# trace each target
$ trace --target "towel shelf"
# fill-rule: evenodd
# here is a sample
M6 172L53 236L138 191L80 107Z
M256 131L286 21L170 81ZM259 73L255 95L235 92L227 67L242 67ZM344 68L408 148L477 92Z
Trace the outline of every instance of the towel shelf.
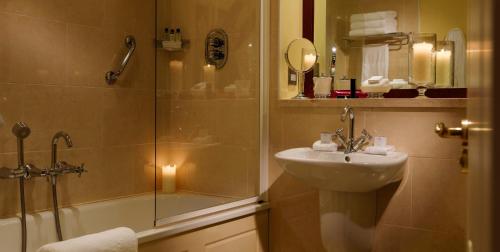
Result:
M361 36L356 36L344 37L343 39L345 43L347 48L361 48L367 46L375 46L379 45L388 44L391 51L395 51L400 50L403 46L408 44L409 40L409 34L401 32L396 32L398 33L393 33L377 35Z

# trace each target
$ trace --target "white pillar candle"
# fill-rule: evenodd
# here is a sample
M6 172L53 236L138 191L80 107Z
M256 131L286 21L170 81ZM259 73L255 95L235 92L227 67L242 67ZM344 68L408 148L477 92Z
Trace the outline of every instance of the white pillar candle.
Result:
M432 55L433 45L429 43L421 42L423 43L419 43L413 44L413 51L412 74L412 81L417 84L421 84L430 83L433 81L432 74Z
M203 67L203 81L207 83L208 87L212 88L211 89L211 91L215 91L215 66L208 64L204 66Z
M179 92L182 90L183 80L183 61L173 60L169 62L170 80L170 86L174 89L170 91L174 92Z
M177 169L176 165L168 165L162 167L162 191L165 193L174 193L176 190L176 169Z
M451 55L452 57L451 51L442 49L436 53L436 86L443 87L451 87Z

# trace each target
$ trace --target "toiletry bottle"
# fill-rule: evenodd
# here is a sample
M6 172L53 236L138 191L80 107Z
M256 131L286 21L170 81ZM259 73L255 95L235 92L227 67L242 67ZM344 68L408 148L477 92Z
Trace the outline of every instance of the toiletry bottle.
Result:
M351 79L350 82L350 94L351 92L350 98L357 98L356 93L356 79Z
M170 39L169 35L169 31L170 31L168 27L164 29L166 39L165 37L166 42L167 41L171 40Z
M180 42L182 41L182 38L181 29L179 28L176 29L175 37L175 41Z
M169 35L169 40L171 41L175 41L175 30L173 29L171 29Z

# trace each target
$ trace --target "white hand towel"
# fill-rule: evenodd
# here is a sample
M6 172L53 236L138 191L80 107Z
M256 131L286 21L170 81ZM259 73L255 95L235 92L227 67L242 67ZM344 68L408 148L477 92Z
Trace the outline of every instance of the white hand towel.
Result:
M390 26L392 27L373 28L359 29L351 30L348 35L352 37L361 36L379 35L393 33L397 32L397 28L396 26Z
M352 16L350 18L351 23L359 21L366 21L383 19L396 18L397 16L397 12L395 11L382 11L378 12L364 13L350 15Z
M383 45L381 46L376 46L364 47L362 53L363 57L362 62L362 82L367 80L373 76L382 76L386 79L388 77L389 67L389 45Z
M397 20L395 19L381 19L379 20L363 21L359 21L351 23L350 25L350 29L353 30L360 29L377 28L396 27L397 27Z
M460 28L454 28L449 31L446 38L447 41L453 41L455 50L454 51L455 62L454 69L454 87L464 88L466 87L465 82L465 76L466 54L466 45L465 38L464 34Z
M59 242L48 244L38 249L37 252L138 252L138 243L135 232L128 228L122 227L98 233L84 236Z
M368 154L377 155L386 155L391 152L394 152L395 150L394 146L386 145L388 146L368 146L364 151L364 153Z
M337 151L338 147L338 145L337 144L332 142L330 143L326 143L326 144L321 142L321 140L317 140L313 145L313 150L316 151L334 152Z

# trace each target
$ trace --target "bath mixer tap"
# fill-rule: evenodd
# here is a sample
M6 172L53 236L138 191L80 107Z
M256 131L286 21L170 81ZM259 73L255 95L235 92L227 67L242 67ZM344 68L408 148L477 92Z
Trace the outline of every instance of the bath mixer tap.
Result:
M57 161L57 152L58 148L57 144L59 139L62 138L64 139L67 147L72 149L73 145L70 135L63 131L59 131L53 136L51 145L52 149L51 158L51 166L47 173L50 179L52 190L53 208L53 212L55 220L56 229L58 240L61 241L63 240L61 227L60 223L59 210L57 196L57 176L72 173L77 173L79 177L85 171L83 163L81 166L74 166L67 163L63 161Z
M55 169L56 168L57 156L57 144L59 139L62 138L64 139L66 144L68 148L72 148L73 144L70 135L63 131L60 131L55 134L52 139L52 143L51 164L51 169Z
M349 129L347 138L344 134L344 129L342 128L336 130L335 135L336 140L345 148L345 153L347 154L359 151L361 147L370 141L372 137L365 129L363 129L359 138L355 139L354 134L354 122L355 116L353 108L348 105L343 109L343 113L341 115L341 121L344 122L349 119Z

